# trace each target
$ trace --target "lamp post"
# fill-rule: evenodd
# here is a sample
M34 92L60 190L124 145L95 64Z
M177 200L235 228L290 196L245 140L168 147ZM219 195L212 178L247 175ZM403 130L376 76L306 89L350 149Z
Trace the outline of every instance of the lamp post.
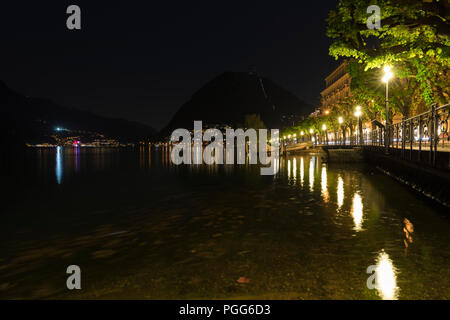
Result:
M328 146L328 141L327 130L326 132L327 128L326 124L323 124L322 127L323 132L324 130L325 136L325 141Z
M361 111L361 107L359 106L356 107L355 115L357 118L358 129L357 132L357 140L359 136L359 143L362 144L362 139L361 128L360 117L362 113Z
M343 122L344 122L343 117L339 117L338 120L338 121L341 127L342 131L342 141L345 146L345 137L344 133Z
M389 111L388 100L389 94L388 96L389 81L393 76L393 74L391 70L391 67L387 65L387 66L384 67L384 75L382 79L382 80L386 85L386 92L385 109L386 115L385 136L385 146L386 154L388 151L390 138L389 135L389 131L388 127L390 123L389 118Z
M313 136L314 130L311 128L309 131L311 138L312 142L315 143L315 140Z

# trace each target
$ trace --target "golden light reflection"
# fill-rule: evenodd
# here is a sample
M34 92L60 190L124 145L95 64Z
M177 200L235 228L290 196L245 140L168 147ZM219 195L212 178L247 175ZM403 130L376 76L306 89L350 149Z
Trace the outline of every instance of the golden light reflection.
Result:
M274 157L276 158L271 161L274 161L273 172L273 176L275 177L278 172L279 174L280 166L280 161L279 157Z
M353 200L351 211L351 214L353 218L355 226L354 229L357 231L361 231L362 229L363 215L363 205L361 196L357 193L355 193Z
M403 222L404 224L403 232L404 230L405 236L404 242L405 248L405 254L407 254L407 250L409 246L409 245L413 243L413 236L412 236L414 232L414 226L411 222L411 221L406 218L405 217Z
M396 270L388 254L382 250L379 254L377 259L376 268L376 288L379 294L383 300L394 300L398 299L398 293L399 289L397 285L397 281Z
M234 147L230 146L230 143L228 142L227 141L227 145L225 149L225 162L228 164L232 164L234 161Z
M163 145L162 150L162 161L161 163L163 167L165 167L166 159L165 145L164 147Z
M143 146L140 146L139 149L139 164L140 168L144 168L145 166L145 156L144 152L145 150Z
M296 158L294 158L293 161L293 180L296 181L297 175L297 171Z
M321 177L321 187L322 195L324 202L328 202L329 198L329 195L327 187L327 172L326 165L324 165L322 166Z
M302 156L300 159L300 182L303 187L304 175L304 160Z
M342 177L340 175L338 178L337 196L337 202L339 210L342 207L344 199L344 182Z
M288 176L288 180L290 180L291 176L291 160L288 160L288 171L287 169Z
M315 159L313 156L310 161L309 168L309 178L310 190L313 191L314 183L314 169Z
M148 150L148 166L150 169L151 165L151 145L149 145Z

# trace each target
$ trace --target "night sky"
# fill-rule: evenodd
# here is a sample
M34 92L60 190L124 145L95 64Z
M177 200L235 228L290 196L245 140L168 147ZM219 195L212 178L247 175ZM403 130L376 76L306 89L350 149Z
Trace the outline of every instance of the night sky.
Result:
M328 55L329 40L325 34L327 12L336 7L338 0L280 2L246 1L235 2L227 1L76 1L18 1L2 1L0 12L0 79L13 89L26 95L49 98L61 105L89 110L104 115L139 121L159 129L166 125L174 113L201 86L224 71L254 71L276 82L311 104L318 105L320 92L325 87L324 78L338 63ZM66 29L66 7L71 4L80 5L82 13L82 31L73 31Z

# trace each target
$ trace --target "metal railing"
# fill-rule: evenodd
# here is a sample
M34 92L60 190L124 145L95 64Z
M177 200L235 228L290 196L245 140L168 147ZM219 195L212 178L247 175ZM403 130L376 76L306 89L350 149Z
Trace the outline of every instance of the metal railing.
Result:
M371 132L371 145L384 146L387 153L395 153L402 158L412 160L423 161L428 160L427 162L435 166L438 152L450 152L449 118L450 112L450 104L439 107L434 103L430 110L421 114L401 121L395 124L388 125L386 130L383 128L379 128ZM427 151L425 156L429 159L424 159L424 151Z
M351 135L347 135L344 140L343 131L317 133L309 137L318 146L370 146L403 159L424 162L436 167L436 162L439 154L446 153L445 159L441 156L441 163L443 159L446 163L448 169L450 165L450 132L449 128L450 122L450 104L440 106L433 104L430 110L416 116L406 119L394 124L390 124L371 130L367 129L363 130L356 129Z

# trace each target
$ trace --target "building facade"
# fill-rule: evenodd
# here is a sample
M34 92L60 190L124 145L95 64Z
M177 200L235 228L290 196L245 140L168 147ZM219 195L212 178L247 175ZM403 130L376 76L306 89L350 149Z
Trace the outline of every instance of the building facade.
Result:
M326 87L321 93L321 113L325 113L335 104L341 99L348 97L351 94L350 89L351 78L346 69L348 64L348 60L344 60L332 73L325 78Z

